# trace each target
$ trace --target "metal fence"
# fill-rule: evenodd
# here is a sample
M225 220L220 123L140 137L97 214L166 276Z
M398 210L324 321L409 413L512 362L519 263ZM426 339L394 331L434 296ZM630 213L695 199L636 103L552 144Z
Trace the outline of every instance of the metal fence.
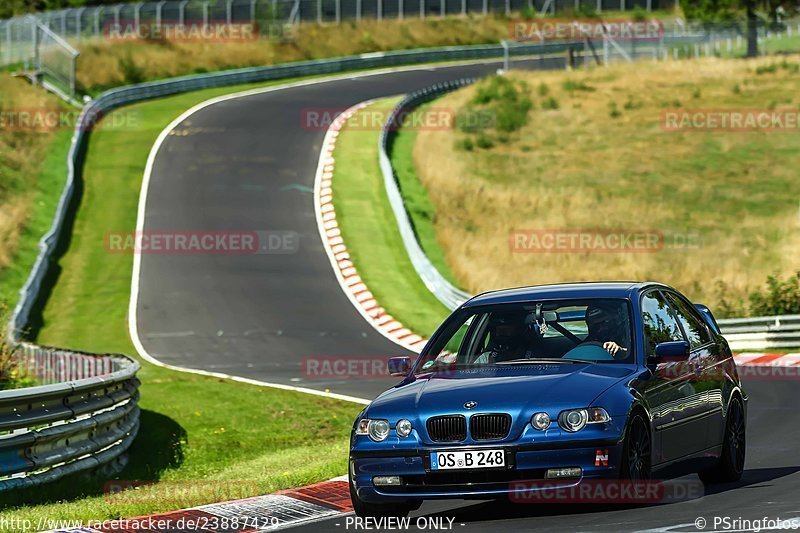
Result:
M589 9L597 11L643 9L672 9L675 0L387 0L222 0L216 1L170 0L166 1L77 8L44 12L0 21L0 66L30 61L33 56L34 38L29 17L34 16L38 22L73 45L85 39L109 38L120 32L140 34L144 26L148 29L192 25L203 27L214 25L250 24L264 38L281 37L285 26L303 22L326 23L339 23L344 20L419 18L477 14L484 15L497 13L507 15L527 9L551 13Z
M136 376L140 364L123 355L96 355L22 343L17 346L15 356L22 370L44 384L32 387L0 391L0 492L31 487L58 480L69 474L92 470L124 461L124 453L134 440L139 428L138 390L139 382Z

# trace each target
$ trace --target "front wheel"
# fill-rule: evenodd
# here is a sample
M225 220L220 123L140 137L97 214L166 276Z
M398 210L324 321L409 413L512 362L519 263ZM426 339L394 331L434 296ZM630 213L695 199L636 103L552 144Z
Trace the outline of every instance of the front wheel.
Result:
M355 514L360 517L406 517L410 512L419 508L422 502L417 500L401 503L379 504L365 502L359 498L353 485L352 480L350 480L349 485L351 500Z
M710 469L698 473L701 480L706 484L737 481L742 477L746 452L746 424L743 405L738 397L734 396L729 405L721 456L718 464Z
M623 448L623 454L620 472L621 478L636 481L641 481L650 479L651 473L651 442L649 430L643 418L639 413L635 413L632 417L629 424Z

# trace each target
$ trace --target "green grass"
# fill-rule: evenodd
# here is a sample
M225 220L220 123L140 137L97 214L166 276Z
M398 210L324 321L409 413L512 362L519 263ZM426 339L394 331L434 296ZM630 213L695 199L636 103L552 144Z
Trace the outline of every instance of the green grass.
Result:
M353 262L360 276L381 305L405 326L420 335L429 336L449 313L424 285L416 273L407 255L387 197L378 164L377 140L379 132L374 130L344 128L338 138L335 151L336 163L333 180L335 208L339 225ZM387 110L399 100L394 98L373 104ZM405 185L412 183L406 178Z
M434 225L436 216L435 208L428 195L427 190L421 182L416 172L413 161L413 149L416 141L417 133L416 129L400 128L397 133L390 149L390 158L396 174L405 205L419 242L427 257L442 275L453 284L457 286L457 282L445 260L444 253L437 241Z
M19 291L25 282L38 255L38 241L50 228L64 182L66 169L66 159L69 148L72 131L64 130L57 133L50 142L47 154L41 165L36 181L36 188L29 215L20 233L16 251L11 262L0 270L0 301L12 308L16 303Z
M129 464L117 479L159 481L149 496L120 504L103 497L103 479L70 479L30 494L22 507L6 507L0 518L71 518L94 519L133 516L202 504L219 499L201 491L181 501L157 496L164 483L208 484L208 480L243 482L241 490L231 495L240 497L327 479L346 472L348 430L362 406L313 396L172 371L144 363L141 372L141 430L130 452ZM105 253L103 239L105 231L134 229L141 181L147 156L159 132L185 109L215 96L254 86L212 89L135 105L115 111L114 115L124 114L135 127L100 129L90 137L84 174L84 192L68 249L59 262L60 274L44 310L37 342L98 352L136 353L128 335L126 319L132 267L131 256ZM52 154L54 170L65 154ZM60 190L63 178L53 180Z

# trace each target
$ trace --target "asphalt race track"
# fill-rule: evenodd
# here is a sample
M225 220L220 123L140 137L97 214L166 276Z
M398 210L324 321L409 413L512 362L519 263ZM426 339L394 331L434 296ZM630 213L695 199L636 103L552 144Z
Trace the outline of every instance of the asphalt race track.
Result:
M165 363L370 398L394 383L391 379L319 380L302 375L303 358L325 356L369 356L402 354L404 350L383 337L361 318L339 287L318 235L311 193L323 131L301 128L301 114L306 108L341 109L368 99L402 93L447 80L493 72L498 64L440 67L334 81L229 100L203 109L181 123L165 141L155 161L147 201L144 230L272 230L297 232L300 244L296 254L200 255L143 254L137 315L140 340L149 353ZM411 517L454 518L452 530L489 531L633 531L714 531L714 517L757 519L796 519L800 528L800 380L786 378L745 381L750 400L748 418L748 457L742 482L710 488L704 497L690 501L647 506L551 503L529 504L486 502L427 502ZM344 516L295 529L313 531L352 531ZM749 530L731 522L728 531ZM707 520L703 529L694 526L699 517Z
M370 398L393 385L392 378L334 380L305 376L300 364L307 357L353 357L403 355L406 351L377 332L361 317L339 287L320 239L314 212L312 189L324 130L306 127L302 121L306 110L341 110L368 99L406 93L447 80L484 75L496 71L499 63L431 68L327 82L229 100L204 108L183 121L162 144L152 170L145 211L144 232L192 230L237 230L295 232L300 236L297 253L244 255L240 254L142 254L137 319L140 341L149 354L165 363ZM394 221L375 221L376 225Z

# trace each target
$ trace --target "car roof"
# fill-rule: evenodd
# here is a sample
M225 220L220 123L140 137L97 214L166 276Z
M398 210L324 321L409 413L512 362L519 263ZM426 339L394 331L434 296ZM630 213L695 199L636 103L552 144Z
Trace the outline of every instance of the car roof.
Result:
M662 284L653 282L631 282L616 281L612 282L583 282L530 286L492 291L480 294L465 302L462 307L470 307L482 305L523 302L537 300L577 298L622 298L629 299L633 295L650 286L668 287Z

